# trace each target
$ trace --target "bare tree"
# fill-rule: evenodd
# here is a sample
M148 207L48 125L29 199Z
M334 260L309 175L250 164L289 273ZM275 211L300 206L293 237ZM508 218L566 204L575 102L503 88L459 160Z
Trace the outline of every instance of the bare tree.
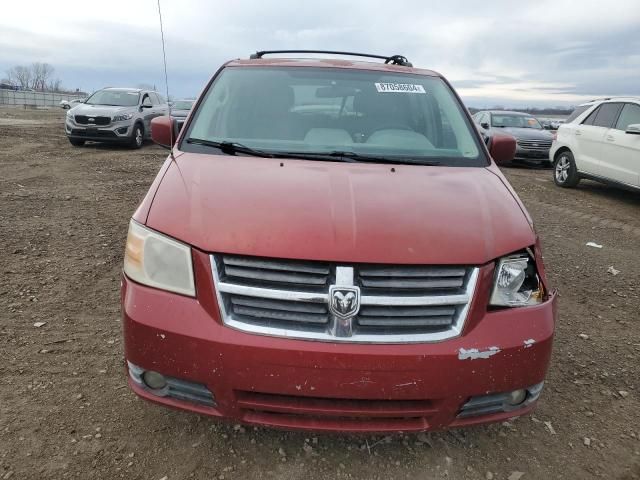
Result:
M10 84L16 85L23 89L31 89L43 91L62 91L62 87L61 80L52 78L55 70L50 64L46 63L35 62L30 66L26 66L18 65L6 71L7 79Z
M9 80L13 83L24 89L30 88L32 83L32 79L33 77L31 69L29 67L21 66L15 66L6 72Z
M61 80L58 78L54 79L56 80L52 80L48 83L47 90L53 92L60 92L62 88L61 84Z
M42 91L46 90L48 81L51 77L53 75L54 69L52 66L47 63L34 62L31 67L32 77L32 88L36 90L40 90Z

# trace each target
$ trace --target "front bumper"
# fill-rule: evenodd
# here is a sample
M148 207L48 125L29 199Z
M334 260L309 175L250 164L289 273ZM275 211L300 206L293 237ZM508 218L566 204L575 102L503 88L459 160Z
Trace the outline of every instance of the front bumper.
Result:
M131 131L133 124L127 121L121 122L115 122L107 126L94 126L79 124L67 117L65 124L65 133L69 138L83 140L99 142L122 143L127 143L131 141Z
M195 256L199 299L180 296L140 285L123 276L122 303L126 358L130 367L159 372L179 382L186 381L187 392L212 393L213 402L200 402L173 396L159 396L130 374L129 383L134 392L145 399L168 406L248 424L319 431L370 432L421 431L499 421L529 412L535 405L536 397L513 411L467 416L460 411L471 398L536 386L544 380L551 354L556 308L555 295L539 306L488 312L481 304L473 307L482 317L470 321L460 337L437 343L415 344L341 344L270 337L244 333L221 324L206 258ZM473 300L486 305L484 293Z
M515 155L514 159L517 160L540 163L545 163L549 162L549 150L529 150L518 146Z

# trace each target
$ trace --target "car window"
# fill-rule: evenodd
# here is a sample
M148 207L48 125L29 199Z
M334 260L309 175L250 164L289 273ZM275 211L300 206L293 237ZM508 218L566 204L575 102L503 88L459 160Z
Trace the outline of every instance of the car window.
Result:
M626 131L629 125L636 124L640 124L640 105L630 103L626 103L623 108L621 112L617 122L615 128L619 130Z
M486 166L487 162L465 110L444 81L437 77L383 71L324 68L277 67L229 67L224 69L205 95L185 136L214 142L231 141L268 152L330 153L340 151L361 155L409 158L413 161L432 160L447 165ZM191 151L203 151L183 141L181 148Z
M520 114L508 113L492 113L491 126L498 127L528 128L535 129L542 129L542 126L538 120L532 116Z
M618 103L606 103L601 105L597 114L593 122L594 126L609 128L611 128L616 120L622 104Z
M135 92L124 90L101 90L96 92L87 99L85 103L92 105L121 106L134 106L138 104L140 94L136 90Z
M574 110L565 121L565 123L567 123L571 122L587 110L593 106L591 105L583 105L575 108Z
M589 114L585 120L583 120L582 125L593 125L596 117L600 109L600 107L599 107Z

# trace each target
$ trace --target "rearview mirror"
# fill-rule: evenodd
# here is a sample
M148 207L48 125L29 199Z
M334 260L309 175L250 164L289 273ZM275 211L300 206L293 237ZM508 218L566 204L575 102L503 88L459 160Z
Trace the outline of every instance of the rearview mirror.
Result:
M494 134L490 141L489 149L492 159L499 165L503 165L511 162L515 156L517 146L515 137L505 134Z
M176 121L174 118L167 116L159 116L151 119L151 137L154 142L166 148L171 148L171 145L175 144L179 132Z
M640 124L630 124L632 125L628 125L626 130L625 133L630 134L636 135L640 135Z

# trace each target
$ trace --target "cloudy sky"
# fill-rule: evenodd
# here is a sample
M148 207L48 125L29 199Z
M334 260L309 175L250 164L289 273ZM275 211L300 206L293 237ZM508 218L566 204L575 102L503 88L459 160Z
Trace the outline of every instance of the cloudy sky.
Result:
M166 40L170 94L179 97L196 96L212 73L227 59L245 57L259 49L297 48L357 51L405 55L417 66L437 70L450 79L469 106L543 106L570 105L596 96L640 94L640 2L636 0L569 0L501 1L454 0L440 1L410 0L350 0L238 0L234 2L217 0L161 0ZM8 68L37 61L50 63L65 86L90 91L106 86L135 86L144 82L164 89L160 35L156 0L111 0L107 2L31 0L3 2L0 18L0 79Z

